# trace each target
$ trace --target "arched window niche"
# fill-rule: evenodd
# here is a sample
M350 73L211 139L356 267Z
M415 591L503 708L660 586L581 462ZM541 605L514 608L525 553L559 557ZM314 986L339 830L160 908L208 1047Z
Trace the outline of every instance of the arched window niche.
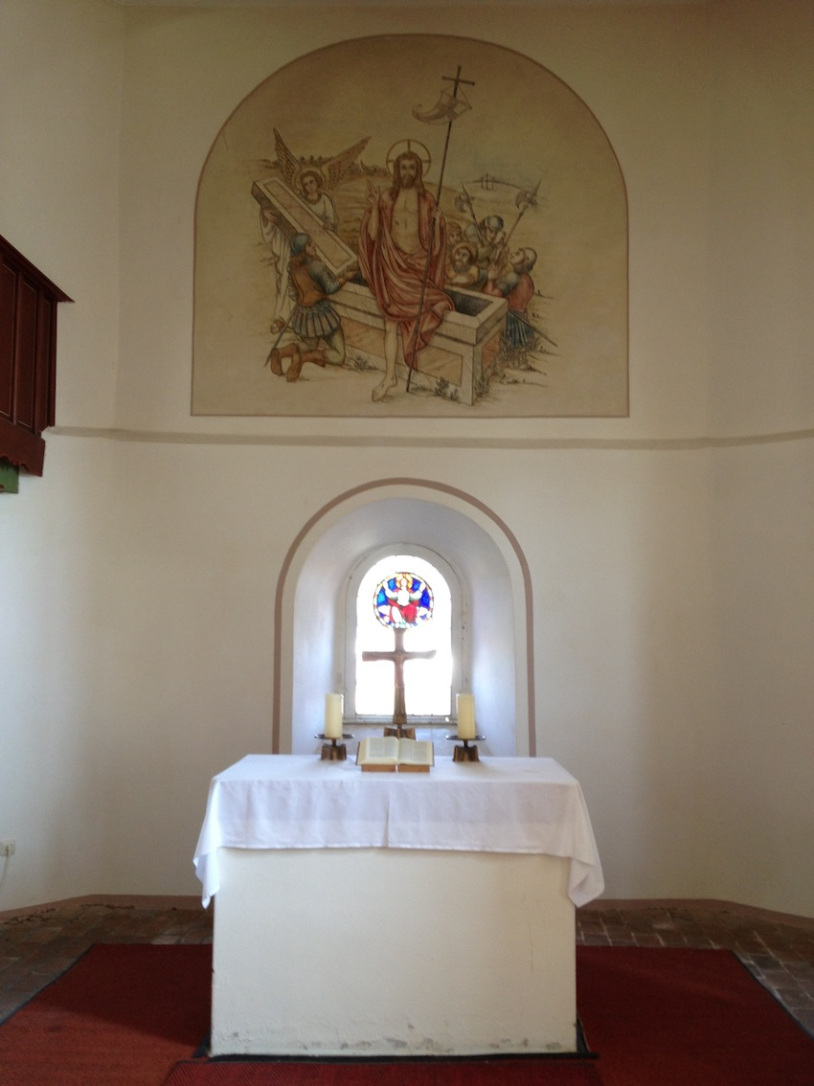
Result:
M394 633L378 621L373 604L377 588L383 579L401 572L411 573L429 585L433 599L432 618L405 632L404 649L411 652L434 651L433 659L416 659L405 663L405 687L406 713L433 725L445 723L449 731L455 693L470 688L469 606L457 574L441 556L420 546L379 547L360 561L349 579L345 605L345 716L351 727L383 722L392 715L394 673L393 664L388 661L363 661L364 651L393 651ZM437 739L436 734L420 737Z
M316 754L324 721L324 694L334 691L348 695L347 610L349 592L362 567L379 553L412 553L433 555L450 570L467 628L463 641L465 647L454 682L466 683L465 667L469 667L468 688L476 697L478 730L486 736L482 751L496 755L535 755L531 587L526 559L507 525L482 503L460 490L420 480L384 480L357 487L326 504L303 527L289 549L279 578L275 608L275 642L273 668L272 751Z

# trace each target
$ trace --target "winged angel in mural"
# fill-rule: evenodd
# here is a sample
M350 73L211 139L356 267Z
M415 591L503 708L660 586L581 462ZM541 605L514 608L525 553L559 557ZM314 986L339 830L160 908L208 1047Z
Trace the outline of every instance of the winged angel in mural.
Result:
M426 185L433 159L425 143L409 138L392 143L384 167L365 165L360 159L370 140L365 137L333 157L297 157L274 128L275 159L267 162L269 176L253 183L252 194L260 206L260 225L276 287L270 330L272 343L266 360L272 375L289 383L298 381L306 363L377 373L370 395L375 404L399 394L401 374L405 392L418 390L470 405L486 393L491 380L511 381L512 372L525 371L544 379L541 358L556 346L530 314L537 292L532 276L537 259L536 250L516 242L525 213L538 207L539 183L531 190L485 173L451 191L444 186L454 123L471 108L463 88L476 85L462 78L460 65L455 76L441 77L446 85L437 104L429 110L413 109L412 117L422 123L447 126L434 194ZM470 189L476 185L484 195L500 188L515 192L512 222L495 213L480 214Z

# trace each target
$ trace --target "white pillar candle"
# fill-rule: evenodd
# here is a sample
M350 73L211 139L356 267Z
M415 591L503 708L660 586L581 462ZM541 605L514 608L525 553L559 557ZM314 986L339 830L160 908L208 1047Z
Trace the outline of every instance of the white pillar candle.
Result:
M330 693L325 695L325 719L324 734L327 739L341 739L343 732L343 694Z
M457 734L460 739L474 739L476 734L474 694L458 694L456 699L457 707Z

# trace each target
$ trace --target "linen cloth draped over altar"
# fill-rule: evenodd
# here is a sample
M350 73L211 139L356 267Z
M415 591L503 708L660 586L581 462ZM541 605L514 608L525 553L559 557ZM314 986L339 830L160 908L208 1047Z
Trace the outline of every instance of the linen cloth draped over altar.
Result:
M249 755L212 778L205 817L193 861L203 889L202 901L205 908L220 886L218 848L273 849L378 848L545 854L570 859L569 898L577 908L600 895L604 888L602 869L584 796L578 781L552 758L488 758L476 763L439 762L429 774L364 774L351 762L325 762L312 755Z

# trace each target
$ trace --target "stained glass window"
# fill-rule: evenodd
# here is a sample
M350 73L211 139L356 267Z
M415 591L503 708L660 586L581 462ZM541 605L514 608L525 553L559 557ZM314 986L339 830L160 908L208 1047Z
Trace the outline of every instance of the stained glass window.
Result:
M377 584L374 596L374 607L378 621L387 627L405 629L414 627L432 617L433 607L433 594L427 582L413 573L399 572Z
M363 652L392 652L394 647L394 627L404 629L404 649L410 652L436 651L432 659L406 660L404 666L405 706L408 717L445 718L451 713L452 653L452 600L449 585L440 571L427 560L415 554L390 554L371 565L360 580L356 594L355 664L354 711L358 717L392 718L394 693L394 666L390 661L362 661Z

